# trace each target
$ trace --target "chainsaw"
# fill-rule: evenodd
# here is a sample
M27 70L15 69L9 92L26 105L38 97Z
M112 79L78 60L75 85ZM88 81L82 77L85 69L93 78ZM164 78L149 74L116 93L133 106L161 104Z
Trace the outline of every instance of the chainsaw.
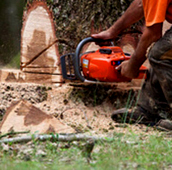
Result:
M105 46L99 47L101 48L96 51L91 51L83 53L81 53L82 50L84 45L91 42L105 42L105 40L95 39L91 37L90 37L83 39L78 45L75 52L76 53L72 53L66 54L60 57L62 70L62 74L64 79L73 80L79 80L83 82L128 82L132 80L132 79L125 77L121 75L120 71L116 70L116 67L120 65L123 61L128 60L130 59L131 55L127 53L124 53L120 47L116 46ZM142 65L139 70L139 75L136 79L142 79L146 77L145 74L146 76L147 67L146 67Z

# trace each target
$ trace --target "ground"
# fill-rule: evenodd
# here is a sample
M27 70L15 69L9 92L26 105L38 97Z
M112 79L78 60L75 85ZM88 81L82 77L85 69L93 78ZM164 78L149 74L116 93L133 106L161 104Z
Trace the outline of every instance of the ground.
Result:
M83 133L88 132L92 134L105 135L107 136L112 134L115 132L126 132L132 130L137 133L143 132L144 133L152 133L154 128L149 128L143 125L130 125L122 123L117 123L111 119L111 113L115 110L122 107L133 107L136 105L139 92L140 88L137 83L130 82L130 83L111 84L105 85L76 84L72 84L68 83L61 86L53 85L44 85L19 83L1 83L0 86L1 89L0 94L0 98L1 102L0 107L1 120L7 109L11 104L14 101L23 99L28 101L32 104L48 114L55 116L59 120L74 129L76 133Z
M33 138L33 140L29 142L17 143L0 143L0 169L29 169L54 169L112 169L112 167L116 167L116 169L136 169L139 167L157 167L171 167L171 146L172 141L168 139L164 140L165 136L152 127L137 124L131 125L123 123L118 123L112 120L111 119L111 113L116 109L123 107L134 107L137 102L137 98L139 94L140 86L136 85L137 83L132 82L130 83L125 83L104 85L74 84L63 84L62 86L52 85L44 85L19 83L0 83L0 101L1 99L0 109L1 119L2 119L7 109L13 101L24 99L48 114L54 116L59 120L74 129L76 133L83 133L90 136L106 137L106 142L100 141L95 143L93 140L83 141L63 142L59 142L55 140L40 141ZM3 138L1 133L1 140L16 137L16 134L10 134Z

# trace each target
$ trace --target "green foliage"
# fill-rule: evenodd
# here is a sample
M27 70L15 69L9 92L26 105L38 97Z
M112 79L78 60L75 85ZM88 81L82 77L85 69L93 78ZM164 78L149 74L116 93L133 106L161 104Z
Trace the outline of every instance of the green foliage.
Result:
M0 41L0 64L4 65L9 63L12 59L13 61L13 57L19 53L20 47L20 38L22 23L22 19L24 3L24 0L17 0L15 1L0 1L0 16L1 20L0 25L0 34L1 32Z

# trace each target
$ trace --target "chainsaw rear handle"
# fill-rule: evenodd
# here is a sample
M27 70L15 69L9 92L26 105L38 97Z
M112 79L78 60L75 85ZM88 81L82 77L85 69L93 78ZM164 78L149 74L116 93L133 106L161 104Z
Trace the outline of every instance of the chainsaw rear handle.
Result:
M76 77L80 80L84 82L85 80L85 78L81 75L80 68L80 53L84 45L90 42L102 42L113 41L111 40L107 40L97 39L90 37L83 39L78 45L76 49L75 54L73 57L74 65L74 69Z

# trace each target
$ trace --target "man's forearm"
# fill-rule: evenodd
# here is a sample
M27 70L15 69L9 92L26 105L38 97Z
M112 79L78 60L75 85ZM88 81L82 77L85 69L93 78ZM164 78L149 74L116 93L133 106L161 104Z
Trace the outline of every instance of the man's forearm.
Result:
M146 27L141 38L135 51L130 60L130 64L133 66L137 67L139 70L139 68L145 60L146 58L146 52L148 48L152 43L157 41L160 37L161 39L162 33L162 23L157 23L159 24L156 24L150 27Z
M138 21L142 18L143 18L144 14L142 3L142 0L134 0L132 3L123 15L109 28L109 31L113 34L117 35L122 31L127 28L134 23Z

